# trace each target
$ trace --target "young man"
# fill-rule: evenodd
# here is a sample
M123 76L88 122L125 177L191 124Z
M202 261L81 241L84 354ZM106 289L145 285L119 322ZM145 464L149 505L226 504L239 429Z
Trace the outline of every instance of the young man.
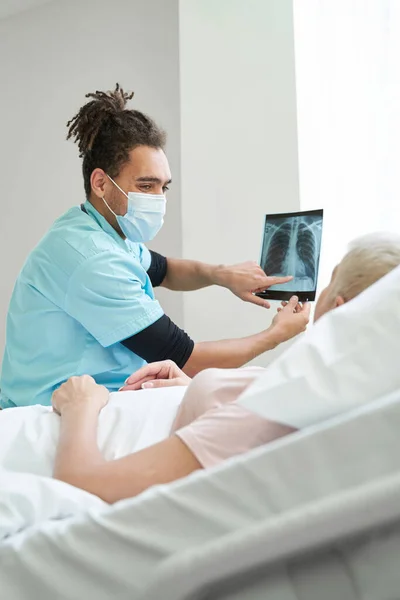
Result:
M97 447L97 425L99 413L108 400L108 392L89 377L75 378L62 386L53 396L53 406L61 416L61 430L55 466L54 476L97 495L109 502L136 495L152 485L169 482L187 475L195 470L215 465L225 459L293 432L294 428L264 418L235 402L239 395L263 370L240 369L228 371L206 370L191 383L175 422L171 436L160 443L110 463L104 460ZM400 236L371 235L357 240L333 273L329 286L321 293L316 309L315 319L349 301L400 264ZM149 365L131 378L126 389L137 389L150 382L154 385L173 381L175 385L186 385L190 382L178 367L168 364ZM295 314L296 303L291 300L275 318L275 325L288 313Z
M162 226L166 205L165 195L171 182L170 168L164 150L165 134L152 120L140 112L125 107L132 94L127 94L117 86L114 92L87 94L89 100L69 123L68 138L75 138L83 163L83 174L86 202L71 209L58 219L28 258L18 278L10 304L7 321L6 345L0 383L0 406L5 407L35 404L50 404L52 392L71 376L88 374L111 391L119 390L128 376L149 362L171 359L191 377L207 367L238 367L304 330L308 321L308 306L302 308L302 316L295 319L289 313L279 326L242 339L196 343L170 320L154 297L153 287L160 285L172 290L190 291L216 284L226 287L243 300L268 307L268 303L253 294L276 283L289 281L290 277L267 277L256 263L247 263L231 267L207 265L196 261L171 259L149 251L144 244L154 238Z

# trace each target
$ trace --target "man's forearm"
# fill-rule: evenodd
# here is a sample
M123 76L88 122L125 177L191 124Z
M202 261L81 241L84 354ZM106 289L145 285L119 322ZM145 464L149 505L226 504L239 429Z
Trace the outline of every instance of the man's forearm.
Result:
M174 291L192 291L213 285L219 283L219 274L222 272L223 266L211 265L197 261L178 259L173 259L167 258L168 263L167 274L161 286Z
M202 342L195 345L193 352L183 369L188 376L192 377L201 371L208 368L237 368L244 365L263 353L276 347L282 340L279 335L279 331L272 328L258 334L243 338L210 342Z

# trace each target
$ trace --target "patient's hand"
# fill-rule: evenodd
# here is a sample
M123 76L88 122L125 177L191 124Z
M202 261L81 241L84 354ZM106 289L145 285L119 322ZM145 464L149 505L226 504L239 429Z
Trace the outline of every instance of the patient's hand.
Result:
M57 390L53 394L52 399L52 403L54 411L61 415L67 409L76 407L80 408L85 406L89 406L99 412L108 403L109 393L107 389L103 386L98 385L92 377L86 375L79 377L72 377Z
M171 360L169 360L149 364L140 369L126 380L125 385L120 391L129 391L143 389L178 386L188 386L192 380Z
M299 304L297 296L293 296L288 303L282 303L283 308L278 308L278 312L272 322L271 326L278 334L280 343L288 340L305 331L310 319L310 303Z

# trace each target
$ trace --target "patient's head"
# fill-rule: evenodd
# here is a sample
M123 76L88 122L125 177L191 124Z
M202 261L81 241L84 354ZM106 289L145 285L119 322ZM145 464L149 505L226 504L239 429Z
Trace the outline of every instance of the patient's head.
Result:
M374 233L362 236L350 244L349 250L340 263L335 267L329 284L320 294L315 311L315 321L327 312L339 306L352 299L400 264L400 236L390 233Z

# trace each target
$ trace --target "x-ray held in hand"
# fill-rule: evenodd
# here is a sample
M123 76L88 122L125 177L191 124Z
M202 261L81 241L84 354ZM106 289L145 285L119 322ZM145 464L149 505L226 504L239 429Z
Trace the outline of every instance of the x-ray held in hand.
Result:
M270 215L266 215L260 264L267 275L274 276L292 275L293 279L289 282L281 285L271 286L267 291L257 294L265 298L279 300L288 300L292 295L297 295L302 302L315 300L317 284L321 245L323 220L323 209L310 211Z

